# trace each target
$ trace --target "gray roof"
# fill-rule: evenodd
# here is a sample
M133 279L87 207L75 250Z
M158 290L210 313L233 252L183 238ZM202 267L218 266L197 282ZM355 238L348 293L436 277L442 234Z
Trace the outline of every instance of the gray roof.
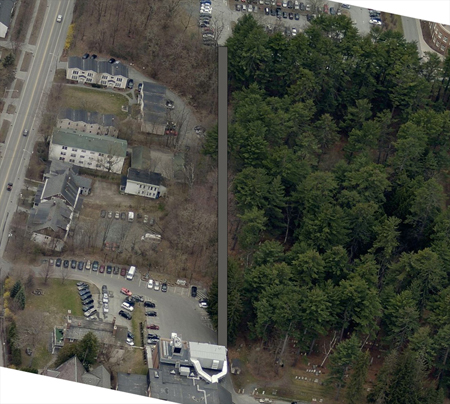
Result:
M68 204L74 208L76 203L78 204L77 198L79 191L79 187L76 182L74 173L69 169L63 174L49 178L46 180L41 197L43 199L48 199L55 196L60 196L64 198L68 203Z
M197 386L206 392L208 404L231 404L232 400L231 393L226 390L220 383L208 383L201 379L194 380L178 374L174 365L168 365L160 362L159 369L149 369L150 387L150 397L184 404L197 404L204 400L204 392L197 390ZM190 371L195 372L193 368L190 368ZM175 369L175 374L171 373Z
M87 372L82 375L82 383L95 386L102 387L110 389L111 387L110 374L102 364L89 373Z
M55 129L53 132L51 143L61 145L73 148L88 150L100 153L113 155L121 157L126 157L127 143L125 140L104 136L98 136L94 134L83 133L72 129Z
M150 166L151 156L150 149L146 147L142 146L136 146L132 148L131 163L131 167L135 169L148 169Z
M15 0L1 0L0 3L0 23L1 23L8 27L10 26L11 16L13 9L15 5Z
M71 211L61 199L55 199L54 200L41 202L38 206L31 209L28 221L28 226L31 227L32 231L38 231L50 228L51 229L56 232L60 229L66 230L67 227L70 221L70 217Z
M64 109L59 112L59 119L66 119L70 120L74 122L84 122L87 124L96 124L104 126L116 126L115 121L116 116L113 114L101 114L97 112L91 112L84 110Z
M121 63L117 63L111 64L107 61L98 61L95 59L83 59L77 56L70 56L68 62L68 68L77 68L81 70L86 71L90 70L99 73L106 73L110 75L117 76L123 76L128 78L128 68Z
M100 321L96 321L88 320L83 317L72 317L71 326L65 330L64 338L79 340L83 338L88 332L92 332L102 341L109 339L112 335L114 324L111 322ZM117 326L116 339L125 330L126 332L127 328L122 326Z
M147 377L148 376L144 375L121 373L119 371L118 375L117 386L117 390L120 391L144 396L148 396L147 390L148 386Z
M151 185L157 186L161 185L162 179L162 178L161 174L144 170L140 170L133 168L129 168L128 171L128 177L127 175L128 180L139 182Z
M68 360L55 369L55 372L58 372L57 378L72 381L78 382L82 382L82 376L85 372L84 368L77 356L74 356Z
M167 120L167 109L165 104L166 100L166 87L155 83L144 82L141 90L143 106L144 118L145 122L154 122L160 124L166 124Z
M66 162L61 160L53 160L48 162L51 163L47 165L45 172L45 176L48 177L63 174L69 169L73 169L71 170L75 173L73 174L78 174L79 170L79 168L71 163Z

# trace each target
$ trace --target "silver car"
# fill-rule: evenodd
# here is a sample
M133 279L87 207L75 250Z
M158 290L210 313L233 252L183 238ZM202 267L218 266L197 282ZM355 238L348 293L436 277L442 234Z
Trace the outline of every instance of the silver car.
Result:
M108 293L104 293L103 296L103 303L109 303L109 298Z

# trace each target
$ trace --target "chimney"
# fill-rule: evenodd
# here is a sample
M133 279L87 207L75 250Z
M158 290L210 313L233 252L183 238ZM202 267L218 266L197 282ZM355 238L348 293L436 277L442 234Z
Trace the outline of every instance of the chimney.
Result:
M67 325L67 329L70 329L71 323L71 319L68 319Z
M116 334L117 328L118 327L114 325L113 330L113 331L112 335L115 336Z
M117 317L113 317L112 323L113 327L115 326L116 318Z

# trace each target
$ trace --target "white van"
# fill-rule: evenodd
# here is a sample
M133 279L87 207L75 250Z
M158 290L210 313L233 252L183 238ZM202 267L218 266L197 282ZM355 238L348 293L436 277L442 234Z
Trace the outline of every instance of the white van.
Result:
M134 220L134 214L133 212L129 212L128 215L128 220L129 222L133 222Z
M136 267L134 266L130 266L130 268L127 275L127 280L132 280L134 276L136 271Z

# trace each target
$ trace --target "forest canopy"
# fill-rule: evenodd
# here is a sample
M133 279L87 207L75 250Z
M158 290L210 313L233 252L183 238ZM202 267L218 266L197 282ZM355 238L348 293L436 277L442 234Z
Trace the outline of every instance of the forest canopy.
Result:
M234 315L228 327L231 344L239 333L272 349L288 337L294 338L304 351L312 351L318 338L335 334L339 342L330 359L332 385L339 389L343 386L343 374L351 369L366 369L367 358L358 354L365 341L376 342L392 351L369 401L390 403L411 402L442 402L437 387L449 387L450 311L450 213L447 209L450 136L450 56L443 61L433 52L419 58L416 44L408 42L397 32L374 29L366 36L361 36L346 16L320 16L302 33L292 38L267 32L250 14L240 19L228 41L231 117L228 128L230 173L233 179L229 229L237 242L231 246L230 270L228 312ZM402 376L415 381L408 385L408 401L396 401L399 391L393 387L387 394L382 376L403 386ZM209 133L204 152L214 156L217 133ZM346 366L337 365L340 352L347 352ZM378 393L389 398L380 402ZM410 376L400 374L407 367Z

